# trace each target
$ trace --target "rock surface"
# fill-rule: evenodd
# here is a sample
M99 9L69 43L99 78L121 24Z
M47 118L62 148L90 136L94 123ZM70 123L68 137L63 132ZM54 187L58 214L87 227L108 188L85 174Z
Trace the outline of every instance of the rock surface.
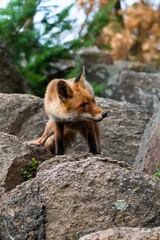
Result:
M112 65L100 64L101 61L113 63L111 57L103 54L95 63L91 61L86 70L87 80L105 84L103 95L116 100L96 98L97 103L109 116L101 122L101 139L102 155L94 155L88 153L78 154L70 154L74 152L79 153L86 151L84 142L80 136L69 150L67 155L54 157L48 150L39 145L23 143L23 141L39 138L42 134L47 120L43 105L43 99L30 95L0 93L1 102L0 107L0 212L0 240L93 240L123 239L137 240L141 239L156 240L160 238L160 180L145 173L153 174L155 169L155 162L160 163L160 136L159 132L160 112L160 104L149 125L144 132L146 125L157 104L160 93L159 87L160 75L155 69L146 65L142 65L119 63ZM0 92L24 92L23 80L16 70L5 47L0 44L0 59ZM33 158L41 162L35 178L25 182L20 173L21 168L25 169L25 165L30 163ZM51 75L57 75L56 68L63 68L62 75L66 74L71 67L72 63L63 61L52 70ZM143 137L138 156L135 160L143 132ZM142 108L131 103L138 103ZM132 163L137 170L131 167ZM145 109L149 109L149 114Z
M101 50L95 46L93 47L83 48L78 51L77 56L76 56L78 60L80 59L83 65L87 66L87 67L92 65L94 64L101 63L110 65L110 64L112 65L114 61L113 62L113 58L112 55L108 54L103 50Z
M35 181L30 180L18 187L14 190L7 194L4 194L0 200L0 220L1 218L0 227L0 239L5 240L35 240L33 239L40 240L45 240L45 229L44 225L45 217L44 207L41 201L41 196L39 193L39 187Z
M27 140L35 138L39 138L39 137L43 132L47 118L45 114L44 109L43 99L41 99L32 95L26 94L6 94L0 93L1 104L0 105L0 131L11 134L16 135L21 140Z
M30 240L34 239L49 240L53 239L60 240L72 239L77 240L81 237L87 234L114 227L145 227L147 228L159 226L160 222L160 185L158 180L146 174L139 173L129 167L125 163L114 161L109 158L103 158L99 156L95 156L79 155L76 159L73 154L68 156L59 156L44 162L40 166L37 176L33 179L23 183L8 193L3 194L0 203L0 235L1 239Z
M156 164L157 162L160 166L160 102L159 104L156 111L153 116L153 117L150 122L147 126L142 137L141 143L138 154L137 154L134 166L142 171L143 171L149 174L154 174L156 169Z
M143 110L136 105L128 103L114 101L109 99L97 98L96 101L101 108L108 113L107 117L100 123L101 129L101 147L103 156L109 156L114 159L124 161L133 164L136 154L137 154L141 138L142 135L149 118L147 112ZM73 148L77 153L84 151L85 146L83 141L79 138L77 142L74 144L72 149L69 149L69 153L73 152Z
M121 239L126 240L156 240L160 238L160 228L128 228L122 227L124 228L115 228L102 231L88 235L85 236L79 239L80 240L117 240Z
M13 63L9 52L7 48L0 42L0 92L7 93L24 93L25 91L26 84L25 80L21 74L18 71Z
M108 117L106 118L100 123L101 127L101 146L103 155L112 157L114 159L125 161L132 164L134 160L137 153L140 142L141 136L149 119L147 112L136 105L128 103L114 101L109 99L96 98L97 103L103 110L108 112ZM42 135L47 118L44 112L43 104L43 100L37 97L31 95L11 94L0 94L1 101L0 110L0 131L16 135L19 139L23 141L38 138ZM69 151L69 153L73 153L74 150L77 154L81 152L86 151L86 147L83 140L79 137L78 140Z
M129 66L129 62L125 67L124 64L116 63L113 65L98 64L94 64L86 69L86 77L89 82L93 82L94 81L99 84L104 83L102 91L102 96L105 97L120 101L129 102L140 105L140 106L145 108L149 110L150 114L152 114L156 108L159 100L160 95L160 91L159 87L160 83L160 73L153 69L154 72L150 72L152 70L150 69L148 70L149 72L138 72L132 70L136 70L136 65L132 63ZM143 71L146 70L147 66L141 66Z
M20 175L20 171L22 167L25 171L25 165L30 163L32 159L33 158L34 158L39 161L43 161L50 158L52 155L49 151L43 148L39 145L39 146L23 144L18 140L16 136L11 135L4 133L1 132L0 137L0 169L1 167L0 174L0 197L1 197L3 193L12 189L17 185L22 183L25 179Z

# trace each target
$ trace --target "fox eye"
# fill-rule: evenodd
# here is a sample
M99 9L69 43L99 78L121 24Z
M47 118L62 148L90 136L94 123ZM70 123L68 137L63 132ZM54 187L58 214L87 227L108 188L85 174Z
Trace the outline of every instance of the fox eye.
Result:
M87 103L85 101L84 103L79 106L83 108L87 107Z

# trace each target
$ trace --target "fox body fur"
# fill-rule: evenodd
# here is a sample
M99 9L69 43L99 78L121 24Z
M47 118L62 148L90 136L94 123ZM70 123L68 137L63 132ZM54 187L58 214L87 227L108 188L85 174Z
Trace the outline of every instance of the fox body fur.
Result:
M89 148L89 152L94 154L98 154L101 152L100 145L100 132L98 122L102 120L107 114L102 109L97 106L95 102L93 90L91 86L85 79L84 66L82 70L77 78L68 80L61 79L57 79L53 80L48 84L44 100L45 111L49 118L42 136L38 142L41 143L45 142L44 146L51 148L52 152L56 155L61 155L65 153L66 148L70 146L75 137L78 132L83 136ZM54 130L54 135L50 135Z

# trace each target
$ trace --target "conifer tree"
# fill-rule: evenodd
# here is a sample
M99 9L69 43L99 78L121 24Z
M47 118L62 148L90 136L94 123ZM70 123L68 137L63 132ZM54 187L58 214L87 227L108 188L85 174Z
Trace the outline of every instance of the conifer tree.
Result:
M50 63L56 62L60 59L73 59L74 53L82 47L87 47L96 43L96 37L100 34L102 27L109 22L108 11L109 8L105 7L103 11L99 9L98 13L96 12L92 20L85 22L86 26L86 30L83 35L81 35L70 41L65 40L65 35L73 33L75 26L76 19L69 18L70 11L74 5L72 4L65 8L61 9L61 11L55 13L57 1L53 1L49 7L46 7L42 4L47 0L10 0L6 8L4 9L0 8L0 41L6 45L12 54L13 59L19 70L31 84L34 92L36 95L43 96L46 85L49 80L46 72L51 68ZM35 21L35 17L38 12L43 12L43 16L38 25ZM78 74L74 69L73 74ZM110 2L114 2L117 0L113 0Z

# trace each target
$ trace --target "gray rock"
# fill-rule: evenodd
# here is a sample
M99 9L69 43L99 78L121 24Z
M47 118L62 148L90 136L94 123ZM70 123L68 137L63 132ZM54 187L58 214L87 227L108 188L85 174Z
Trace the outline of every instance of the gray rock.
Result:
M32 95L26 94L6 94L0 93L1 104L0 105L0 131L15 135L20 139L23 140L27 140L35 138L39 138L39 137L43 132L47 118L45 114L44 109L43 99L40 98Z
M39 145L31 145L23 144L18 140L16 136L11 135L1 132L0 135L0 188L0 197L1 197L3 193L9 191L14 188L16 187L14 186L21 184L23 181L24 183L24 179L20 174L21 167L25 172L25 165L31 163L33 157L34 158L40 162L50 158L53 155L46 149L45 149Z
M159 238L160 234L160 229L159 227L155 228L129 228L123 227L121 228L116 228L100 231L99 232L87 235L79 239L80 240L106 240L110 239L115 240L121 239L126 240L155 240Z
M149 110L150 114L152 114L156 108L160 97L160 92L159 88L160 82L160 73L155 71L153 72L147 71L149 72L137 72L132 70L136 70L136 65L130 64L132 65L126 64L126 68L123 64L117 63L113 65L98 64L94 64L86 68L86 76L89 82L94 82L100 84L104 83L101 96L109 98L120 101L128 102L140 105L142 107ZM143 66L142 70L145 71L147 70L147 67Z
M136 105L128 103L114 101L110 99L96 98L97 103L103 110L108 112L108 117L106 118L100 123L101 127L101 135L102 154L109 156L115 159L125 161L132 164L134 160L137 153L140 142L140 140L146 125L149 119L149 116L147 112ZM19 139L23 141L38 138L42 135L47 119L43 107L43 100L37 97L31 95L11 94L0 94L1 101L0 110L0 131L16 135ZM78 153L86 151L86 146L84 142L85 141L78 137L78 141L74 143L72 148L70 149L68 153L73 153L74 151Z
M114 159L124 161L130 163L128 164L133 164L136 155L138 151L139 146L142 134L149 119L147 112L136 105L128 103L114 101L110 99L97 98L96 101L101 108L109 114L100 124L101 128L101 146L102 152L100 153L104 156L108 156ZM78 153L85 151L85 147L84 142L80 137L77 142L73 144L73 148L69 149L69 153L73 152L74 149Z
M34 181L31 180L26 183L28 184L23 184L15 189L9 193L4 194L0 200L0 217L1 221L0 226L0 239L5 240L35 240L33 239L40 240L45 240L45 219L44 206L41 200L41 196L39 193L39 185Z
M159 207L160 201L160 186L158 180L146 174L139 173L129 167L126 163L118 162L109 158L103 158L99 156L88 156L80 155L76 158L71 156L56 157L42 163L39 169L37 176L32 180L28 181L17 187L9 193L3 195L0 201L0 237L4 240L8 239L8 235L17 240L25 239L30 240L34 239L49 240L53 239L60 240L72 239L76 240L85 235L94 232L115 227L132 227L149 228L159 226L160 222L160 211ZM45 230L45 239L43 236ZM59 163L56 166L55 162Z
M122 69L123 70L129 70L137 72L155 73L158 73L159 71L155 66L147 64L147 63L138 62L134 61L115 61L114 63L117 67Z
M89 47L80 49L76 55L77 60L81 60L82 64L88 67L89 66L93 65L94 64L100 63L107 64L113 64L113 59L112 55L106 53L105 51L101 50L95 46L93 47Z
M157 109L154 114L153 117L150 121L146 128L142 137L142 138L139 150L134 163L134 166L140 170L148 173L149 174L154 174L156 170L156 164L157 162L160 166L160 104L159 102Z

